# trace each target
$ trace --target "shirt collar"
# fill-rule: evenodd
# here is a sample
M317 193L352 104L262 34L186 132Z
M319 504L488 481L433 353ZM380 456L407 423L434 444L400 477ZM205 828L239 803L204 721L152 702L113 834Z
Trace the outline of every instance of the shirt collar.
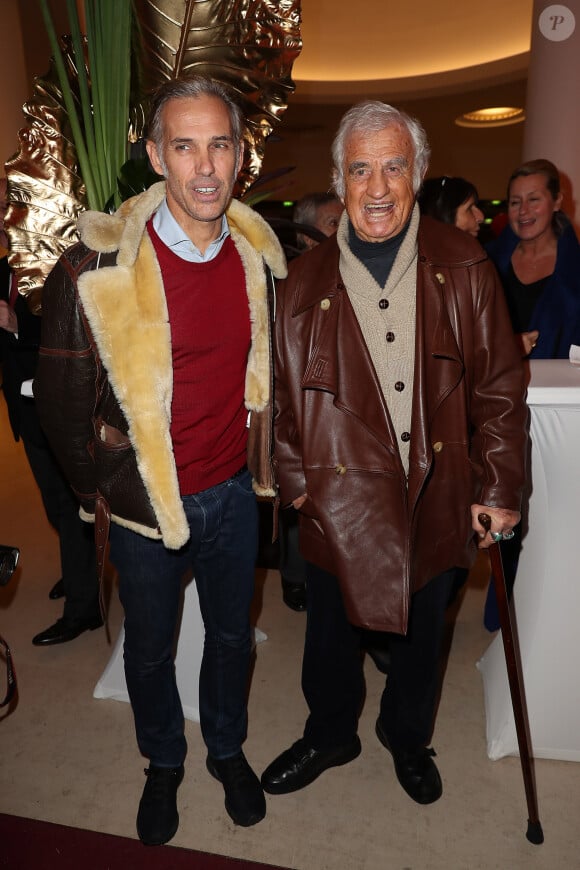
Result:
M215 258L220 251L226 238L230 233L225 213L222 217L222 222L220 234L208 247L203 255L185 233L171 212L165 198L153 216L153 227L161 240L178 256L184 260L191 262L207 262Z

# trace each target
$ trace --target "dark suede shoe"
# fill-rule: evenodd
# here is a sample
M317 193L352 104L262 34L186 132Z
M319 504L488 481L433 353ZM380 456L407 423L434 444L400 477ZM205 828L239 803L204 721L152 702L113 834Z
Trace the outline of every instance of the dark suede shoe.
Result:
M208 755L206 762L207 769L213 777L222 783L225 793L225 808L235 824L246 827L256 824L263 819L266 813L266 804L264 794L258 778L248 763L243 752L230 758L222 759L215 759Z
M176 800L177 790L184 777L184 766L167 768L151 766L144 771L147 779L139 805L136 825L139 838L144 845L161 845L172 839L176 833L179 825L179 819Z
M54 645L64 643L74 639L87 630L95 630L103 625L103 618L99 614L89 619L83 620L69 620L63 617L58 620L55 624L33 637L32 641L33 645L40 646Z
M392 750L379 719L376 723L376 733L381 743L392 755L398 781L410 797L419 804L429 804L438 800L442 794L442 782L437 767L432 759L436 754L432 748L421 747L414 751L400 750Z
M61 577L54 585L49 592L48 598L52 600L57 600L61 598L65 595L63 579Z
M282 582L282 591L284 603L291 609L298 612L302 612L306 610L307 602L307 592L305 584L296 584L283 581Z
M264 772L261 779L262 785L265 791L272 794L283 794L293 792L303 788L311 783L322 773L329 768L346 764L356 758L361 752L360 739L356 735L349 744L327 750L317 750L311 747L303 737L273 761Z

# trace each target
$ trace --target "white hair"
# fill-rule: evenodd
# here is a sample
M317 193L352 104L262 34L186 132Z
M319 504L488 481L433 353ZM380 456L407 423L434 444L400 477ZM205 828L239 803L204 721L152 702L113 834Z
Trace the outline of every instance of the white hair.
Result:
M429 164L430 150L425 131L419 122L402 111L380 101L365 101L354 106L346 112L341 121L332 146L332 155L334 164L333 175L333 187L339 197L343 200L345 193L344 162L347 140L354 133L378 132L391 125L400 125L408 132L413 144L414 155L413 190L416 195L419 190Z

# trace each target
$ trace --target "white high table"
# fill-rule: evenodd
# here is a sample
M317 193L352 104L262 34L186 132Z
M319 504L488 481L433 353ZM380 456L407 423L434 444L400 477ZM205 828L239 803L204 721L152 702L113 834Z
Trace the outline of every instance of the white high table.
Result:
M527 519L513 595L529 718L532 753L535 757L562 760L580 761L580 681L578 674L580 655L580 367L566 360L532 360L528 400L531 416L531 489ZM492 759L519 754L501 635L499 631L477 665L483 677L487 731L487 754Z

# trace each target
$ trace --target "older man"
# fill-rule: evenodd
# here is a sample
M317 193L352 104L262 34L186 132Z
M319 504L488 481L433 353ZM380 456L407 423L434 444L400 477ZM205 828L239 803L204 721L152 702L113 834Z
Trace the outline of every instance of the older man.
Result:
M390 632L391 664L375 729L379 740L392 755L398 781L413 800L425 805L439 799L443 787L429 744L433 728L444 614L458 569L468 569L476 556L475 531L483 548L493 541L477 520L481 511L491 516L491 532L509 534L519 520L527 440L524 376L497 276L479 244L457 229L419 216L416 195L427 167L429 151L424 131L418 122L382 102L365 102L350 109L343 118L333 146L335 189L346 205L337 234L291 263L288 278L280 284L276 330L277 360L275 451L282 502L300 510L301 551L307 561L308 615L301 685L310 711L302 737L270 764L261 778L265 790L275 795L306 787L327 768L352 761L360 752L357 724L364 693L359 627Z

